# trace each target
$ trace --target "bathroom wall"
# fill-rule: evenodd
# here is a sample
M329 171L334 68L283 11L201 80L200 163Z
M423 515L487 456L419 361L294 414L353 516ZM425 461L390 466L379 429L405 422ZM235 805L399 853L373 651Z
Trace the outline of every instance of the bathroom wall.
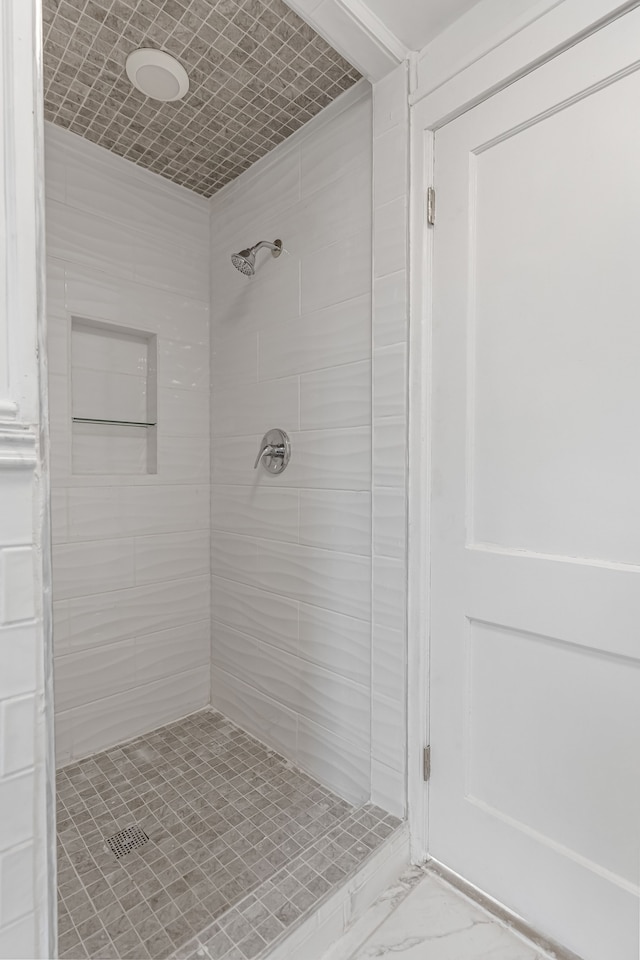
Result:
M373 374L372 643L372 801L400 817L406 811L407 719L407 628L406 609L407 587L407 510L406 477L408 457L407 428L407 346L409 321L408 276L409 115L407 65L403 63L373 87Z
M48 538L46 393L39 381L43 326L42 283L39 259L43 241L41 229L43 200L39 184L42 173L39 148L39 73L30 38L37 36L38 4L26 0L4 0L0 7L0 103L0 226L0 534L0 958L55 957L55 832L52 777L50 608L48 590L50 583L50 555Z
M212 704L347 798L360 801L370 796L371 544L371 177L372 127L370 86L363 81L211 200L212 401ZM286 472L276 477L252 468L263 432L277 426L290 433L293 454ZM258 240L281 238L286 251L276 260L261 250L255 277L246 278L232 268L230 254Z
M86 755L205 706L209 701L210 616L208 202L70 133L46 125L47 297L52 466L54 640L56 729L59 762ZM157 430L149 428L150 464L137 458L144 429L72 425L72 399L83 415L122 417L124 400L146 378L145 357L136 358L123 342L105 343L103 368L81 344L70 344L71 324L77 318L145 332L151 336L148 363L151 393L157 375ZM116 378L106 374L112 361L121 372ZM156 417L152 396L149 416Z

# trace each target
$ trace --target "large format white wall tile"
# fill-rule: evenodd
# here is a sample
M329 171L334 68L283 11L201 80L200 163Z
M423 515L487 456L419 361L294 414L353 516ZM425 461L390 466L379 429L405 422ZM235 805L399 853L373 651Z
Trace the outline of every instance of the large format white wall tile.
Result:
M260 588L282 594L301 601L334 610L340 613L366 620L370 618L370 560L366 557L290 544L283 544L264 540L256 543L257 552L255 582Z
M257 585L256 579L257 561L257 541L244 537L213 531L211 550L211 574L215 576Z
M371 430L368 426L310 431L292 435L292 462L280 479L287 485L296 485L302 488L317 488L351 490L369 490L371 483Z
M407 312L408 302L407 275L405 269L398 271L379 278L375 278L373 284L375 307L373 314L373 341L375 349L393 344L406 341L408 332L408 319Z
M131 169L129 163L83 139L47 124L46 133L46 184L48 197L52 190L63 195L59 197L72 206L87 210L118 222L127 221L134 216L140 229L153 233L169 230L175 235L205 249L208 239L208 223L205 206L189 191L147 174L139 168Z
M141 683L163 678L170 678L182 672L191 670L197 667L208 673L211 656L211 628L210 619L183 624L178 627L161 631L135 639L135 669Z
M134 244L130 232L123 233L121 225L96 217L92 214L49 199L46 208L47 244L57 258L97 270L103 269L107 264L109 272L121 278L130 280L134 278Z
M211 455L210 450L210 443L208 439L178 436L173 437L162 434L157 439L157 461L158 475L168 483L186 485L192 484L199 485L207 484L209 480ZM188 491L184 491L184 496L189 496Z
M175 627L208 618L210 613L209 576L190 579L165 581L118 591L77 598L68 601L68 641L70 649L79 649L117 641L156 632L164 628Z
M210 384L209 357L200 344L162 338L158 341L157 350L158 371L157 371L158 385L163 388L179 388L185 390L201 390L208 391ZM208 401L203 401L204 405L208 406Z
M342 676L353 680L364 686L369 685L370 671L371 628L369 621L352 618L331 610L305 604L299 604L299 629L298 650L301 657L313 661Z
M318 490L300 490L300 513L299 538L301 544L369 556L371 549L371 494L366 491Z
M134 538L134 558L135 584L142 584L160 580L171 580L196 577L208 574L210 565L210 536L209 530L193 531Z
M211 204L212 402L212 571L212 703L351 800L368 796L370 772L371 560L371 101L364 86L273 152L262 168L249 171L214 197ZM263 432L279 426L290 434L293 455L287 468L279 477L252 468ZM276 260L261 252L255 278L230 276L229 253L261 238L282 237L285 252Z
M301 264L301 307L304 312L314 311L330 305L366 294L371 288L371 261L370 228L346 239L337 241L303 257Z
M406 413L407 405L406 342L408 338L407 223L409 123L407 65L403 64L373 87L374 214L373 219L373 465L372 572L373 624L372 647L372 799L398 816L405 815L406 739L403 709L406 698L406 582L407 514L405 482L407 455Z
M214 485L244 485L349 490L371 490L371 429L367 427L353 427L290 433L292 455L289 465L281 475L273 476L263 471L254 472L254 464L262 436L257 434L239 438L214 438L212 445L212 480Z
M406 578L404 561L382 557L374 556L372 575L375 579L376 586L374 591L372 600L373 608L372 612L374 624L404 630L405 624L406 594Z
M405 482L407 453L406 448L406 423L403 417L396 417L375 421L373 429L373 468L376 485L403 487Z
M375 804L388 811L393 815L403 819L406 815L405 794L406 796L405 772L396 770L372 758L371 765L371 801Z
M201 668L160 680L74 709L73 757L82 757L157 727L202 708L208 703L210 687L209 678Z
M372 744L372 755L375 759L389 767L400 772L405 769L405 705L378 694L375 697L375 709L372 713L372 726L371 730Z
M368 750L363 750L311 721L301 718L299 722L297 760L300 766L310 771L325 784L352 803L362 803L370 797L370 760Z
M166 484L162 485L122 487L122 515L127 535L141 536L147 534L207 529L209 525L210 511L208 486L190 485L187 490L183 485Z
M296 317L299 313L299 261L294 251L288 251L286 235L281 237L279 226L259 236L257 225L251 225L249 235L239 235L234 245L233 235L227 235L223 248L211 250L212 274L212 315L215 323L220 325L222 332L259 330L271 316L284 320ZM279 239L283 239L284 251L277 260L271 257L268 251L261 250L257 255L255 276L247 278L235 269L229 260L231 252L255 243L259 239L275 240L274 229Z
M357 363L334 367L300 376L300 430L309 430L366 425L371 422L371 364L368 360Z
M292 760L296 760L298 718L296 713L274 700L260 693L255 687L220 669L214 669L212 679L212 702L218 710L262 741Z
M373 195L374 207L377 208L400 197L405 198L408 157L408 143L406 137L398 136L397 130L391 129L377 135L375 143Z
M214 576L212 580L212 610L214 619L213 630L215 644L216 621L255 638L259 637L294 654L298 647L298 604L284 597L256 589L244 583L219 578Z
M105 330L98 326L85 327L79 323L73 325L73 334L71 338L71 356L73 369L80 368L109 373L116 369L121 375L144 378L147 374L149 346L148 341L136 337L112 336L110 331Z
M288 248L302 256L326 246L338 240L346 239L353 235L361 232L363 226L371 226L371 194L361 189L354 189L352 180L345 176L341 168L339 177L328 183L322 190L322 204L319 205L317 195L312 195L304 200L298 207L290 210L285 231Z
M407 404L407 361L406 346L403 342L374 349L374 394L373 415L374 421L389 417L405 417Z
M157 401L157 420L166 436L175 437L191 437L208 438L209 432L209 392L202 390L174 389L159 387Z
M258 341L260 334L254 330L247 331L230 329L224 331L219 329L212 343L211 366L211 388L220 391L224 387L255 383L258 367ZM276 368L275 377L286 376L288 372L279 373Z
M221 531L255 537L297 542L299 537L298 490L281 487L260 485L250 486L220 486L215 489L212 499L212 530Z
M406 268L407 252L407 199L404 194L397 198L376 208L374 214L374 276L380 277Z
M406 550L406 490L401 487L375 487L373 493L373 551L376 556L392 557L400 560L405 558Z
M54 531L54 627L58 755L63 762L171 720L207 702L209 686L210 551L209 266L209 203L69 133L47 126L47 158L52 170L47 221L49 354L53 361L50 378L53 493L56 513ZM74 426L71 446L71 379L75 415L143 421L157 418L157 427L145 437L135 428ZM194 681L192 693L183 679L173 692L170 680L190 671ZM118 327L118 336L96 332L95 320ZM89 335L82 326L82 320L95 322Z
M374 702L378 693L398 703L403 702L405 697L406 669L405 635L403 630L384 626L374 623L372 631L372 662L371 677Z
M56 658L54 673L55 702L58 709L63 711L104 697L111 696L137 685L137 679L135 675L135 646L129 639L119 643L87 649L79 652Z
M214 626L213 671L219 668L243 681L247 681L260 692L313 721L367 750L369 745L369 718L370 702L368 686L356 684L318 666L220 624Z
M122 538L117 540L88 541L71 544L60 544L53 548L53 584L54 596L58 599L63 599L116 590L134 584L134 562L133 539Z
M299 152L301 197L306 197L312 194L318 194L318 202L322 204L322 192L327 184L338 177L344 176L352 185L354 189L371 190L371 142L372 130L371 101L368 97L321 127L317 134L302 143Z
M369 292L352 300L344 301L284 322L275 322L259 330L258 376L260 380L284 377L371 358L371 297Z
M158 231L152 237L135 230L131 235L134 272L134 279L157 289L164 288L174 292L178 291L206 302L208 295L208 275L206 250L182 242L177 244L174 238Z
M80 367L74 367L72 381L72 406L73 416L92 419L114 419L137 423L148 422L147 378Z
M258 433L262 434L272 427L278 426L290 433L299 427L299 387L297 378L289 378L247 385L230 386L222 390L213 392L212 400L213 408L213 436L235 436Z

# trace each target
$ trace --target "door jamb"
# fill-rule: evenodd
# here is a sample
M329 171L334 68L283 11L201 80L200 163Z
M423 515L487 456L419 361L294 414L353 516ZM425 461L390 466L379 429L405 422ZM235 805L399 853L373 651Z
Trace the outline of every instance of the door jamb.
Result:
M407 808L410 831L412 864L429 860L428 785L423 778L422 753L429 740L430 574L431 433L431 367L433 259L434 228L427 224L426 191L434 183L435 133L447 123L486 100L582 40L640 5L640 0L631 0L623 4L610 0L608 13L598 18L585 8L583 21L576 20L576 0L565 0L567 18L575 32L567 37L567 22L558 16L557 7L517 34L519 49L532 54L515 73L510 38L425 97L410 104L410 209L409 240L410 300L408 416L408 585L407 608ZM436 775L438 758L436 745L434 760ZM478 87L480 63L482 85Z

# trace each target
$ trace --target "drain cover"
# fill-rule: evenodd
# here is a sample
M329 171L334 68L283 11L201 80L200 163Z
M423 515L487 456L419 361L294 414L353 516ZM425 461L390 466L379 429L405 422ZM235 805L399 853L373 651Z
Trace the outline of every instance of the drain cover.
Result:
M107 839L108 846L118 859L128 854L134 849L142 846L149 841L149 837L143 829L135 825L134 827L126 828Z

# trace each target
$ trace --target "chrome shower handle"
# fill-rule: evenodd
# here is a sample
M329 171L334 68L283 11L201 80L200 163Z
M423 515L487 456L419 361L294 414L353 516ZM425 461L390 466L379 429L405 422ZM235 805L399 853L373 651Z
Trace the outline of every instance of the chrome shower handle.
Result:
M257 469L261 462L267 472L276 475L284 471L289 462L291 450L291 445L289 437L282 429L272 429L267 432L262 439L259 452L253 468Z
M267 456L272 457L279 457L284 458L285 454L285 449L284 445L276 445L267 443L263 445L258 455L254 464L254 469L257 469L263 457Z

